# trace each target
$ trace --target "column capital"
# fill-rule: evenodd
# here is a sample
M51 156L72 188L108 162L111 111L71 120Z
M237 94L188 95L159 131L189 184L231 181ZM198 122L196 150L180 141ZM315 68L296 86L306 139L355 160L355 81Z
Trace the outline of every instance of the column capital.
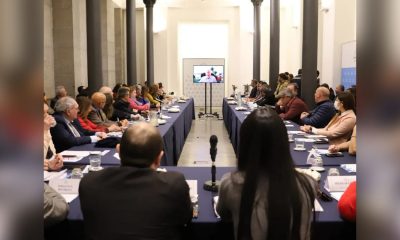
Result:
M260 6L263 0L251 0L251 2L252 2L254 6Z
M153 7L156 2L156 0L143 0L143 2L146 6L147 7Z

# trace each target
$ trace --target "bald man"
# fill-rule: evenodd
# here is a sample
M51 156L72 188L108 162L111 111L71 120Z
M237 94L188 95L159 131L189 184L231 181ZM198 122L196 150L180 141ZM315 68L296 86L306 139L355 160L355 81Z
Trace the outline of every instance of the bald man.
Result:
M332 102L329 98L330 94L329 90L325 87L318 87L315 92L314 96L317 106L310 112L303 112L300 117L301 123L305 125L310 125L316 128L324 128L329 122L333 117L335 115L336 111Z
M94 92L91 98L92 102L92 109L90 113L88 115L88 119L97 125L108 127L113 126L111 125L122 126L127 125L127 121L121 122L116 122L109 120L103 110L104 107L106 102L106 97L104 93L98 92Z
M183 175L176 172L157 172L163 153L163 142L160 134L156 128L147 123L140 123L129 128L125 131L120 144L117 148L121 161L121 167L109 167L97 172L88 173L80 182L79 193L87 238L92 239L182 239L181 233L184 227L192 219L192 209L188 186Z
M105 94L109 94L113 95L113 92L111 88L107 86L104 86L100 88L99 91L101 93Z

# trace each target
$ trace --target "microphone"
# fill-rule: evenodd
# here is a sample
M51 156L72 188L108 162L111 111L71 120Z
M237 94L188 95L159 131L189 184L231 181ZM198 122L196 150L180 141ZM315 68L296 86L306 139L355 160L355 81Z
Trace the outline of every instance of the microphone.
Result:
M211 171L211 180L206 181L203 186L204 189L208 191L217 192L218 192L219 181L216 181L216 171L215 160L217 152L217 147L218 139L216 135L212 135L210 138L210 154L212 162Z

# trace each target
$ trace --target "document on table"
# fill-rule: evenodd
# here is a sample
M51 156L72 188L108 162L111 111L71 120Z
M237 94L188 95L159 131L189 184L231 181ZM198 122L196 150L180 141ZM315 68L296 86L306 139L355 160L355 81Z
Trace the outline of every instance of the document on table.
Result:
M311 142L312 143L316 141L314 139L306 138L296 138L296 140L304 142Z
M78 197L78 194L61 194L64 199L65 199L67 203L71 203L74 199Z
M323 212L324 211L322 207L317 199L315 199L314 206L314 210L317 212Z
M288 131L288 134L305 135L306 133L302 131Z
M329 153L328 149L315 149L318 154L325 154Z
M61 152L62 157L63 155L64 162L75 162L79 161L83 158L89 155L90 153L90 151L71 151L68 150Z
M345 170L350 173L354 173L352 172L356 173L356 164L341 164L341 168Z
M287 124L284 126L289 127L293 127L295 126L291 124Z
M120 160L119 153L115 153L113 156L117 159Z
M309 138L314 138L312 139L317 138L317 139L320 138L326 138L326 136L322 135L307 135L304 137Z
M111 151L109 150L105 150L101 152L101 155L104 156L109 152Z
M198 181L196 180L186 180L187 183L190 189L190 196L193 197L191 196L196 196L196 197L198 196L197 185Z
M67 177L67 169L65 169L59 172L52 172L44 171L44 181L49 181L53 179L63 179Z
M344 192L331 192L330 194L335 200L339 201Z

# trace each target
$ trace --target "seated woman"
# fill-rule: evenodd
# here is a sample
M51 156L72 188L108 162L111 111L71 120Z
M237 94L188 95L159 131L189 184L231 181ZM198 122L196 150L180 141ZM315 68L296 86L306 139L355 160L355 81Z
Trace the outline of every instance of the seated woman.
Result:
M114 124L107 127L101 125L97 125L88 119L88 115L92 110L92 101L87 97L81 96L76 99L79 106L78 119L79 122L82 127L87 130L97 132L106 132L106 133L110 132L114 132L121 131L120 127Z
M240 130L240 145L237 171L223 175L219 192L219 200L217 206L217 211L223 220L233 220L235 239L310 239L310 230L313 213L314 201L316 196L317 184L312 178L296 171L290 152L286 127L281 119L273 109L267 108L258 108L245 119Z
M117 95L117 99L113 105L114 109L113 119L111 120L125 120L123 119L132 120L137 120L141 117L140 116L136 110L135 111L131 108L130 107L130 101L129 103L130 96L129 91L130 93L130 89L126 87L121 87L118 91Z
M349 141L336 145L330 145L328 150L333 153L341 151L348 151L350 155L356 155L356 125L353 130L351 138Z
M158 84L154 84L150 86L149 91L149 92L153 98L155 100L160 103L162 102L162 101L159 94L159 89Z
M148 101L149 101L151 105L149 106L152 108L159 108L160 106L160 102L153 98L154 97L150 94L149 89L147 86L142 86L142 94L143 98L144 98Z
M150 105L148 102L147 104L143 104L137 100L137 88L135 85L130 87L130 97L129 101L130 103L130 107L139 111L145 111L150 109Z
M273 93L270 89L266 88L263 88L261 92L261 98L255 102L258 106L262 106L269 105L273 106L275 103L275 97Z
M158 94L160 100L164 100L167 96L166 92L165 91L162 83L160 81L158 84L158 90L157 94Z
M48 114L49 108L49 107L45 101L44 106L44 145L43 143L44 151L44 171L56 171L60 170L63 166L63 158L61 154L56 154L56 150L50 133L50 128L54 126L55 126L56 122L54 118L50 115Z
M325 128L316 128L309 125L305 125L299 128L302 130L309 133L311 132L315 134L322 135L326 136L329 140L329 143L337 145L346 142L351 137L352 131L356 123L356 116L354 112L355 108L355 104L353 95L348 92L339 93L334 103L335 108L340 112L335 115Z

